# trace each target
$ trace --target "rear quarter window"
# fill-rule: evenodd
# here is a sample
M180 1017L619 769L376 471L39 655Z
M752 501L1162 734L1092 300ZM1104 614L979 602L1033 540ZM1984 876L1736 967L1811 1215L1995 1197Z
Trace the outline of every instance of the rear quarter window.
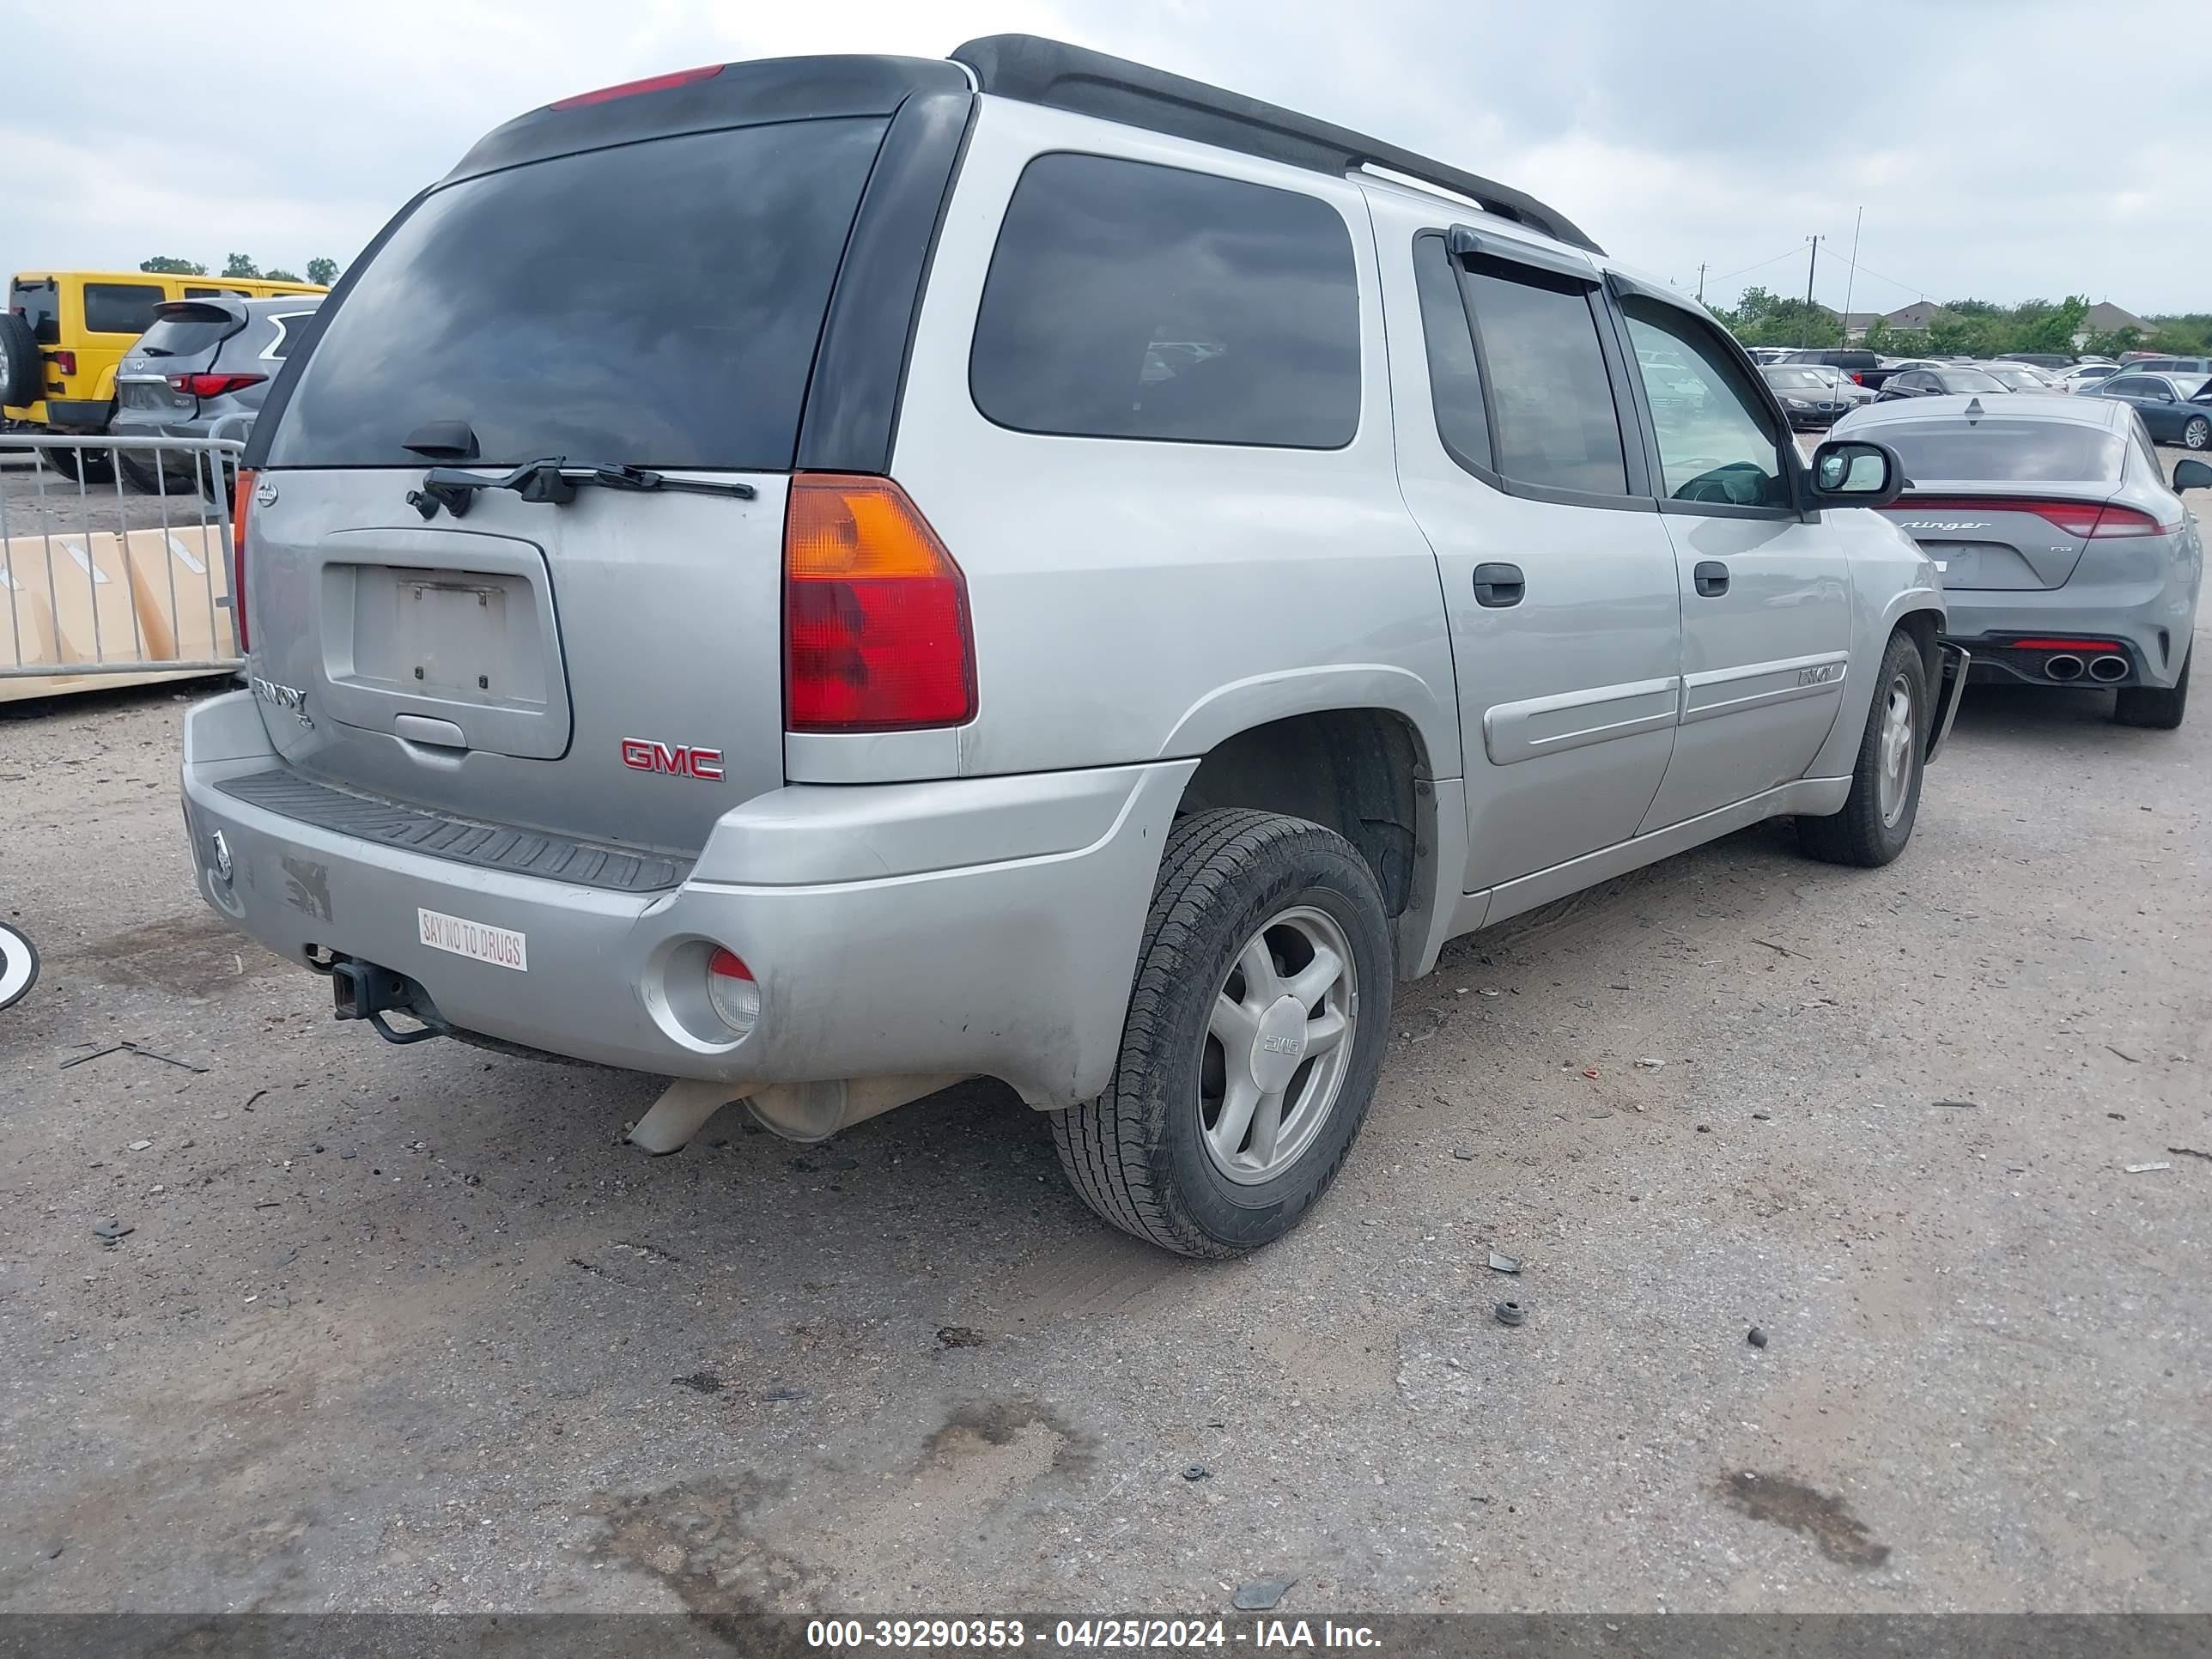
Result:
M775 471L792 466L810 369L847 236L886 123L872 117L789 122L678 136L562 155L461 180L432 192L396 228L346 297L326 319L270 447L271 466L422 465L404 444L426 422L466 422L487 465L562 456L574 463Z
M1325 201L1302 193L1168 167L1079 154L1052 154L1031 161L1013 192L994 254L978 312L969 365L972 398L988 419L1017 430L1065 435L1324 449L1349 444L1360 421L1359 302L1352 241L1343 217Z
M156 285L92 283L86 284L83 295L87 332L141 335L155 322L154 309L167 297L162 288Z

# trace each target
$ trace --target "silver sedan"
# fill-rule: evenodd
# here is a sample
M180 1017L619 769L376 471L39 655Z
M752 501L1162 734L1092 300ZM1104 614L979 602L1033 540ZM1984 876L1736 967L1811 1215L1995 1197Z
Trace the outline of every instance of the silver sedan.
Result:
M2212 465L2180 460L2172 484L2134 409L2117 399L2029 396L1940 396L1875 404L1845 415L1832 435L1881 441L1899 453L1910 486L1884 513L1936 560L1948 601L1948 637L1972 653L1974 677L2045 685L2100 684L2118 690L2114 717L2124 724L2172 729L2183 721L2204 550L2198 526L2177 491L2212 487Z

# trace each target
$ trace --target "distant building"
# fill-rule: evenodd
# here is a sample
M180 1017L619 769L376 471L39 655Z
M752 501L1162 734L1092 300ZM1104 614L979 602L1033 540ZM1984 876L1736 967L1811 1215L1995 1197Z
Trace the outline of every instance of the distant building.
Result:
M1882 319L1886 326L1893 331L1924 333L1937 319L1949 315L1944 307L1935 302L1921 300L1885 314Z
M1856 343L1863 340L1869 326L1881 317L1881 313L1870 312L1848 312L1842 314L1847 343Z
M2131 327L2146 338L2155 331L2153 324L2114 304L2101 301L2089 307L2083 319L2081 326L2072 337L2073 349L2080 350L2092 334L2113 332Z

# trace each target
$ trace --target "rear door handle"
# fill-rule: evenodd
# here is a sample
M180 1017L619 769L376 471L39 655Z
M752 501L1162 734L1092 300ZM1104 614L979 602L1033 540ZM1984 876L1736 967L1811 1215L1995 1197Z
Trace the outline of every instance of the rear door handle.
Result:
M1694 567L1693 577L1696 592L1702 597L1718 597L1727 593L1729 584L1729 570L1725 564L1717 561L1702 561Z
M1519 567L1510 563L1484 562L1477 565L1474 574L1474 591L1479 605L1492 608L1510 607L1521 602L1525 592L1523 574Z

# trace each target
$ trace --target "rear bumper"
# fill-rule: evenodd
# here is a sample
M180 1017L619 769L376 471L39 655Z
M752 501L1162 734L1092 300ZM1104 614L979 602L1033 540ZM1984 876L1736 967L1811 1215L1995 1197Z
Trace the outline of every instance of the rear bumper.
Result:
M2040 665L2049 653L2016 651L2008 642L2020 638L2059 637L2112 641L2130 660L2130 675L2105 684L2171 687L2180 673L2194 624L2196 594L2159 586L2146 593L2139 585L2086 586L2077 581L2053 590L1946 590L1948 623L1944 636L1972 652L1976 678L2051 684Z
M296 963L315 945L412 977L447 1020L463 1030L586 1060L665 1075L763 1084L920 1073L998 1076L1038 1106L1066 1105L1097 1094L1111 1073L1158 858L1193 762L924 784L781 789L726 814L680 884L653 894L616 893L450 862L303 823L220 793L216 786L276 762L249 693L197 704L186 715L182 785L198 884L205 899L240 929ZM763 1013L750 1036L729 1042L699 996L701 944L736 950L760 981ZM520 972L424 945L422 909L525 935L527 968ZM218 873L218 831L230 873Z

